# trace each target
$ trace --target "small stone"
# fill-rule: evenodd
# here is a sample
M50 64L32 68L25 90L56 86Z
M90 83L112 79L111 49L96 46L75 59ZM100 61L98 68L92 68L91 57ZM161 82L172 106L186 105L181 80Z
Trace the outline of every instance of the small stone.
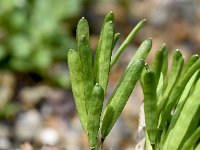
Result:
M34 87L29 87L23 88L20 92L19 96L20 98L23 103L23 105L27 107L27 108L31 108L35 106L38 102L39 103L40 100L45 97L45 96L48 92L49 91L49 87L45 86L36 86Z
M11 145L10 141L6 138L0 138L0 148L1 150L5 149L3 150L10 149L10 145Z
M39 138L38 136L40 142L43 144L51 145L53 146L57 144L58 144L59 140L60 142L60 137L57 131L53 128L45 128L41 130L39 134Z
M36 135L36 134L39 130L41 125L41 118L39 112L35 110L28 110L30 111L20 114L19 118L17 120L15 128L15 133L18 139L22 141L29 140L33 139Z
M20 150L33 150L33 148L31 144L26 142L27 143L25 143L21 145L20 146Z

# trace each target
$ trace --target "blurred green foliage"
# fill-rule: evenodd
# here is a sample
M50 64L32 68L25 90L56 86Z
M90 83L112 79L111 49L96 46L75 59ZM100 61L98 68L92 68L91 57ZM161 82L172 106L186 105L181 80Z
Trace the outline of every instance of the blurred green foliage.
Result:
M10 119L15 118L16 114L19 110L18 104L17 106L16 104L11 102L8 102L4 104L3 107L0 107L0 119L2 120L6 119Z
M75 47L75 40L72 36L72 31L71 20L80 15L83 6L81 0L1 0L0 3L0 68L4 68L19 72L33 72L44 78L48 78L54 81L59 85L62 86L66 85L66 73L57 73L49 74L49 73L53 64L65 61L66 63L66 56L67 50L71 47Z

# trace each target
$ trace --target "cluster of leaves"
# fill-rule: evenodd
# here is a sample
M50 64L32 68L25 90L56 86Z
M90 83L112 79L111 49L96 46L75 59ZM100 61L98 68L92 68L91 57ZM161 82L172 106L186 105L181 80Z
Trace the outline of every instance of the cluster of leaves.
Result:
M0 64L1 68L11 69L20 72L33 72L47 79L47 72L48 72L53 63L62 61L66 60L62 53L66 53L66 48L68 48L75 45L75 40L72 38L70 28L68 22L70 19L79 15L82 8L82 4L81 1L67 0L28 0L30 1L22 0L1 0L0 3ZM59 73L59 77L55 76L56 77L52 76L53 79L63 81L58 81L60 84L64 82L66 83L66 75L63 73ZM65 28L61 25L65 25ZM64 84L60 85L64 87Z
M200 139L200 93L199 95L200 87L200 60L198 55L192 55L188 61L184 66L184 58L179 50L175 50L173 54L173 58L172 63L170 74L168 76L168 53L164 43L157 52L154 61L152 65L146 65L146 66L141 76L141 84L143 89L144 97L144 107L146 127L146 145L147 149L153 149L172 150L179 149L183 150L196 149L196 150L200 148L199 137Z
M112 57L112 51L116 43L119 38L119 33L115 33L114 26L114 16L113 12L109 12L105 17L95 55L94 62L92 62L92 58L89 40L89 28L87 20L85 18L81 18L77 26L77 43L78 51L71 49L68 53L68 63L72 88L73 93L78 114L80 118L82 125L88 136L89 143L91 149L101 149L104 141L106 137L110 132L115 123L120 115L128 100L131 94L133 89L141 74L145 64L144 62L147 56L151 49L152 44L152 40L148 39L143 42L134 56L128 65L121 78L114 90L109 98L108 102L104 110L102 110L104 98L106 91L108 83L109 74L111 69L127 46L132 40L141 27L143 27L145 20L140 21L121 45L115 54Z
M172 64L170 73L168 76L168 52L164 43L157 52L152 66L144 63L145 60L152 47L152 40L148 39L143 42L131 60L114 90L109 98L104 110L102 109L108 83L109 72L127 46L139 30L144 24L145 20L140 21L121 45L115 54L112 57L112 51L119 37L119 33L115 33L114 26L114 15L112 11L106 15L101 32L95 56L94 62L92 62L92 58L89 40L89 27L86 18L81 18L77 26L77 40L78 50L69 49L68 56L68 62L73 94L78 112L82 125L88 136L89 143L91 149L102 149L102 145L106 137L110 132L116 121L120 115L128 100L137 81L140 79L144 95L144 105L146 128L145 132L146 144L146 149L161 149L165 150L172 149L199 149L200 126L199 122L200 118L200 94L198 93L200 90L200 60L198 55L193 55L184 66L184 58L179 50L174 51Z

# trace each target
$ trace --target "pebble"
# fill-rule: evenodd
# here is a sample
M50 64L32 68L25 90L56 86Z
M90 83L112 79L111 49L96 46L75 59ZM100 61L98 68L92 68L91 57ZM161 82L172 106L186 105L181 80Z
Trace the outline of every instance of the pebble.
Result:
M17 119L15 129L15 133L17 138L21 141L32 140L38 132L41 126L41 117L38 111L37 111L33 109L31 110L30 110L24 113L20 114L18 118Z
M39 141L40 142L45 145L47 145L45 144L53 146L59 143L60 139L59 133L53 128L52 128L46 127L48 128L43 128L39 133L38 139Z
M22 101L24 106L27 108L31 108L35 106L41 99L45 97L45 96L48 92L49 91L49 87L45 86L36 86L34 87L26 87L21 90L19 96L21 100Z
M6 138L0 138L0 149L2 150L6 150L7 149L8 150L9 149L11 145L10 141Z

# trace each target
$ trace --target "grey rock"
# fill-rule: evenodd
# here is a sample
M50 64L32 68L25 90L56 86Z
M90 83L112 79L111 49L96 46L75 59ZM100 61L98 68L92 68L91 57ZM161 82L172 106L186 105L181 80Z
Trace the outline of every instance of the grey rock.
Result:
M39 112L33 109L34 110L30 110L27 112L20 114L16 122L15 131L16 136L20 141L29 140L33 139L36 135L36 134L39 130L41 126L41 118Z

